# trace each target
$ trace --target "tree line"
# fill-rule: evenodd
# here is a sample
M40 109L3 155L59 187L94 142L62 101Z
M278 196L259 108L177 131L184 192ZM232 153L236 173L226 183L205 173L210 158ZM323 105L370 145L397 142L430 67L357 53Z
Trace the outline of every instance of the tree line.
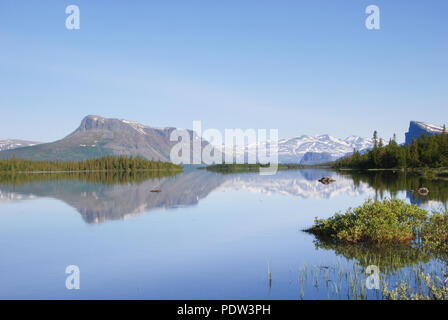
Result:
M448 167L448 136L446 132L446 128L444 125L442 133L434 135L427 135L423 134L419 137L412 140L412 143L405 145L399 145L396 141L395 134L386 146L382 139L378 139L377 130L373 134L374 145L372 149L364 153L360 153L358 150L354 150L352 155L345 157L334 162L333 166L337 168L377 169L384 169L399 168L403 169L410 168L435 168Z
M172 163L159 161L148 160L140 156L122 156L105 156L100 158L83 160L84 161L37 161L12 158L5 160L0 160L0 172L5 172L9 173L18 172L55 171L125 171L148 170L173 170L177 171L182 170L181 166Z

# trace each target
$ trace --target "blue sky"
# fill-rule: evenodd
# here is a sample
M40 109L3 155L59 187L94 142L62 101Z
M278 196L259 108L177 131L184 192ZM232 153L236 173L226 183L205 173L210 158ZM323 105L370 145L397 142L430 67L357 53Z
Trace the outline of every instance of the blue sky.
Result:
M339 137L352 135L371 136L375 128L387 139L395 133L402 142L411 119L441 124L448 121L448 2L444 0L421 1L345 0L268 1L264 0L138 1L63 0L41 1L1 0L0 8L0 138L18 138L42 141L52 141L63 137L75 129L85 115L92 114L138 121L151 126L169 126L192 128L192 120L202 120L204 128L278 128L280 138L305 134L315 135L327 133ZM81 30L70 31L65 28L65 8L72 4L78 5L81 13ZM365 28L365 8L372 4L379 6L381 13L381 30L370 31Z

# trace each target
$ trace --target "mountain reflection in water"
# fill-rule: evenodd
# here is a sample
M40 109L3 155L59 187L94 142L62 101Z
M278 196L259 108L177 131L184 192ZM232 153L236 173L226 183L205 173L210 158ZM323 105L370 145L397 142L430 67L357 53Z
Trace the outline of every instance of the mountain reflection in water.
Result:
M427 180L402 174L384 173L363 174L350 172L339 173L327 170L313 169L289 171L280 171L272 176L261 176L256 173L246 173L226 175L199 170L190 170L183 173L165 176L161 175L156 176L146 173L124 174L88 173L66 174L35 174L11 176L0 176L0 202L6 202L36 199L40 197L49 197L61 200L73 207L80 213L86 223L99 223L111 220L117 220L144 213L160 208L168 209L195 205L213 191L246 190L252 192L268 194L278 194L305 199L310 198L331 198L338 195L358 196L362 195L376 199L390 196L394 197L403 190L411 203L422 204L433 201L446 205L447 199L448 182L443 180ZM424 186L430 188L430 193L426 198L410 192ZM333 184L325 185L316 181L324 176L329 176L336 180ZM150 190L162 190L156 193Z

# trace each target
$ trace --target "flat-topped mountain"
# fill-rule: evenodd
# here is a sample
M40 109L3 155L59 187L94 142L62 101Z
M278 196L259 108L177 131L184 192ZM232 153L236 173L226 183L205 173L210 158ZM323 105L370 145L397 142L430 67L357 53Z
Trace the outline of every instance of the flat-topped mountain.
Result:
M0 151L16 149L19 148L41 144L41 142L28 141L24 140L12 139L3 139L5 140L0 140Z
M422 122L415 121L411 121L410 124L408 132L404 134L406 139L404 144L411 144L413 139L415 138L415 139L419 138L421 134L432 135L439 134L443 132L443 126L439 126Z
M54 142L37 145L13 150L9 150L0 152L0 159L15 157L24 159L53 161L54 160L82 160L107 155L139 155L149 159L165 161L169 161L171 148L178 142L170 140L170 135L176 128L171 127L161 128L155 128L147 126L137 122L119 119L111 119L91 115L84 118L79 126L75 131L64 138ZM188 130L191 140L195 136L191 130ZM203 142L203 145L208 143Z

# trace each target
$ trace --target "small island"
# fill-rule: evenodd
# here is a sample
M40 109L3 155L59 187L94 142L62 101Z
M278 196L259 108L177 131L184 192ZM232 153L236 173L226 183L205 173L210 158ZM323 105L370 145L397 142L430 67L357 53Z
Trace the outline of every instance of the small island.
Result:
M328 219L316 219L314 225L305 231L334 242L355 244L358 243L395 244L400 243L417 244L428 250L444 250L448 249L448 212L430 212L415 205L408 204L401 200L387 200L377 201L367 200L362 206L352 209L347 210L344 214L339 213Z

